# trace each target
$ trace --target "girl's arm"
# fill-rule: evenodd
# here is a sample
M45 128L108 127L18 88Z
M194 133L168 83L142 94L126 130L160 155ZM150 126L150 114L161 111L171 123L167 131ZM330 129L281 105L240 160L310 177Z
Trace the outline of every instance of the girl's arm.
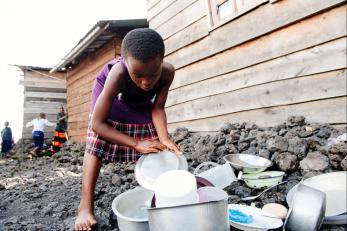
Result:
M160 142L168 148L172 150L177 154L182 154L178 146L174 142L170 140L168 133L167 124L167 119L165 109L165 105L167 98L170 86L173 80L175 71L173 66L168 63L164 63L163 65L162 82L162 86L157 94L153 107L152 112L152 117L153 123L156 128L159 138Z

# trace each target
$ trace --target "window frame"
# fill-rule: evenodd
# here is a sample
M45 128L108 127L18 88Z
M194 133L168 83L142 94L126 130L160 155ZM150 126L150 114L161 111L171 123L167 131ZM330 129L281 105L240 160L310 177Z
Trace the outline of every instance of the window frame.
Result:
M281 0L249 0L253 2L252 3L251 5L244 9L243 9L235 14L228 16L223 19L219 19L218 13L217 12L217 8L228 1L232 1L235 8L236 2L237 0L206 0L207 6L207 13L209 25L209 31L215 30L217 28L249 12L261 5L266 3L270 1L275 2Z

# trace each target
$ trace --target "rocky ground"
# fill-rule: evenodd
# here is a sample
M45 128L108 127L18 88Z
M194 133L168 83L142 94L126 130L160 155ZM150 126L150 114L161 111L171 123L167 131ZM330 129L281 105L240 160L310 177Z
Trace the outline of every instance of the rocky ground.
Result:
M184 128L178 129L172 134L172 138L179 144L189 163L189 170L193 171L198 164L207 161L213 161L219 163L224 163L222 156L232 153L246 153L265 157L272 160L275 164L268 170L281 170L286 172L285 178L289 183L278 187L262 195L254 204L258 207L270 202L276 202L287 206L285 199L286 193L305 176L310 176L333 171L347 170L347 148L345 143L333 144L329 138L334 138L346 132L346 129L338 130L326 124L307 124L304 117L291 117L284 123L275 127L263 128L250 123L236 124L225 123L218 132L213 134L198 134L190 132ZM84 144L66 144L59 153L55 154L51 157L45 156L34 159L27 155L31 147L30 141L20 141L16 145L11 155L0 159L0 230L72 230L79 202L81 186L82 164L84 148ZM103 165L95 193L95 199L96 215L99 222L98 230L117 230L116 220L111 210L111 202L117 195L138 185L134 176L134 164L117 163ZM240 198L256 194L260 191L248 188L243 182L235 182L225 189L231 197L228 203L240 203ZM347 230L344 226L323 226L321 230Z

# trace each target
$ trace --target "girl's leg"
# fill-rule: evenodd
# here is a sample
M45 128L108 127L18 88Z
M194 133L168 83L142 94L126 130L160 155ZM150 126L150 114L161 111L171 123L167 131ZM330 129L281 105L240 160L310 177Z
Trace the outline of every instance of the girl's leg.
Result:
M95 218L94 211L94 206L93 199L94 191L97 179L100 171L101 165L101 159L91 154L85 153L83 161L82 189L81 200L79 205L77 218L75 224L75 230L86 230L94 226L97 222Z

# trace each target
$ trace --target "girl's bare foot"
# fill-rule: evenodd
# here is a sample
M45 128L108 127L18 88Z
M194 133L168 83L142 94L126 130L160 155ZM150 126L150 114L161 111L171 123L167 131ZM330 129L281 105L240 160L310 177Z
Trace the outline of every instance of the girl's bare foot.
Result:
M93 213L90 209L79 209L77 217L75 223L75 227L73 228L77 231L82 230L92 230L92 227L96 225L97 223L96 219Z

